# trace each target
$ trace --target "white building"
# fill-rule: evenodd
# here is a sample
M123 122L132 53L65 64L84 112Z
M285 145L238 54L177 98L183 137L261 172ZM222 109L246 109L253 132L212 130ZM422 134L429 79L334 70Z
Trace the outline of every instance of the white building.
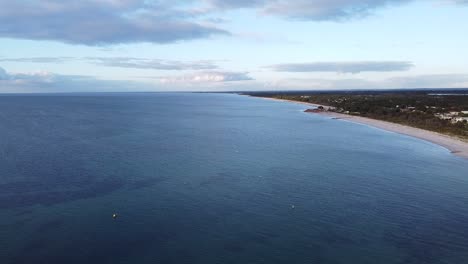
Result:
M452 123L456 123L466 121L468 122L468 117L455 117L452 119Z
M448 114L436 114L434 115L440 119L445 120L450 120L454 117Z

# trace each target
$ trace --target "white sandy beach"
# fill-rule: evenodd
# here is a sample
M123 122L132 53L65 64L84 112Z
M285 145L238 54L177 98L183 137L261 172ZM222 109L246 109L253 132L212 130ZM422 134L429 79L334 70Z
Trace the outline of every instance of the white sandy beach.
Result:
M454 154L461 157L468 159L468 142L463 141L455 137L431 131L389 122L368 118L332 112L323 112L318 114L328 116L335 119L348 121L371 126L389 131L414 137L434 143L444 147ZM315 108L320 105L310 103L287 100L270 98L265 98L268 99L292 103L307 105ZM324 106L326 110L328 106Z

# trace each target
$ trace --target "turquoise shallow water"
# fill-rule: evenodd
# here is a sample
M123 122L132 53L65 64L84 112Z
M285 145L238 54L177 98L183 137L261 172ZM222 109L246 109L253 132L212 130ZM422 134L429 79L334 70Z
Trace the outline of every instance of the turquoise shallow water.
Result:
M361 125L304 113L301 105L227 94L82 94L70 95L0 96L0 263L302 263L346 264L353 263L468 263L468 161L451 155L446 149L427 142ZM111 219L114 212L120 214L116 220Z

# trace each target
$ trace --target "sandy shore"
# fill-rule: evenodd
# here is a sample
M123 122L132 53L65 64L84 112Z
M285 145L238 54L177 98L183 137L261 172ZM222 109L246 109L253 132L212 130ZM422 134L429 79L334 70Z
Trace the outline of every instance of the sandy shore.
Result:
M414 137L434 143L446 148L452 153L458 156L468 159L468 142L463 141L455 137L450 136L430 131L412 127L389 122L368 118L332 112L323 112L318 114L331 117L332 119L343 120L371 126L389 131ZM316 107L320 105L310 103L270 98L265 99L307 105L312 107ZM323 107L327 109L328 105Z

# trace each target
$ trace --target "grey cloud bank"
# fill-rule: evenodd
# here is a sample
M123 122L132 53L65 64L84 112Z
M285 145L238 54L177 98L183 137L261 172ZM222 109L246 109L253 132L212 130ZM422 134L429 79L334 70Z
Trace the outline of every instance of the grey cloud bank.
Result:
M299 0L293 1L281 0L277 0L265 7L264 12L268 14L273 14L295 19L310 20L315 20L319 21L324 20L341 20L350 18L368 16L373 10L392 4L399 4L408 2L411 0L328 0L330 1L322 0L317 1Z
M42 63L61 63L69 61L75 59L72 57L41 57L21 58L1 58L0 56L0 62L23 62Z
M273 15L293 19L317 21L340 21L367 16L371 14L374 10L388 6L395 5L399 5L416 1L414 0L313 0L259 0L205 0L211 7L223 10L227 9L246 8L257 8L262 13L266 15ZM448 0L449 3L460 4L467 4L468 0ZM437 0L432 1L437 2Z
M75 57L25 57L23 58L0 58L0 62L19 62L42 63L60 63L80 61L102 66L111 67L143 69L166 70L212 70L220 68L212 61L180 61L172 60L152 59L132 57L87 57L83 58Z
M325 79L317 78L309 78L283 79L273 83L266 83L263 88L269 90L336 90L359 89L391 89L414 88L461 88L468 87L468 75L464 74L436 74L434 75L403 76L374 81L359 78Z
M91 76L69 75L63 75L47 72L25 73L9 73L0 66L0 93L36 93L59 92L93 92L97 91L104 92L151 91L192 91L208 89L215 91L231 90L238 86L243 87L241 83L254 80L247 72L204 71L192 74L160 77L152 77L148 79L154 79L158 82L117 81L109 80L102 80Z
M341 21L353 18L365 17L370 14L376 9L391 5L405 4L416 0L272 0L208 0L174 1L165 0L157 1L131 0L85 0L79 1L45 0L0 0L0 37L36 40L50 40L73 44L92 45L109 45L113 44L146 42L163 44L187 40L202 39L222 35L231 35L227 30L203 22L212 19L211 15L221 11L243 8L254 9L265 15L276 16L293 19L316 21ZM467 0L447 0L454 4L467 4Z
M0 80L6 80L9 76L6 71L2 68L0 66Z
M431 75L423 75L400 77L396 77L390 78L386 81L393 86L399 87L420 88L440 88L438 87L447 88L461 88L468 87L468 74L433 74Z
M170 1L153 2L132 0L90 0L76 1L40 0L20 1L0 0L0 37L39 40L54 40L68 43L90 45L100 45L120 43L150 42L157 43L168 43L183 40L206 38L214 35L229 34L226 30L200 24L192 20L190 15L174 8Z
M26 80L37 81L45 81L49 79L52 75L48 73L42 72L32 73L28 74L22 73L13 74L9 73L4 69L0 67L0 81L22 81Z
M324 62L302 63L276 64L278 65L266 66L274 71L283 72L327 72L348 73L352 73L354 74L362 72L383 72L402 71L406 71L410 69L414 66L411 62L387 61L372 61L368 62Z
M0 67L0 93L38 93L61 92L92 92L99 91L103 92L107 91L111 92L126 91L133 91L131 90L141 91L154 90L155 86L142 83L127 81L121 81L101 80L90 76L70 75L60 75L47 72L25 73L9 73Z
M244 0L240 1L234 0L206 0L211 6L221 9L248 8L258 8L263 14L270 15L274 15L293 19L310 20L314 20L318 21L325 20L342 20L357 17L367 16L374 10L385 6L406 3L413 0L318 0L314 1L306 0L272 0L268 1L262 0Z
M196 61L192 62L172 61L156 59L130 58L132 57L107 57L90 57L86 59L95 64L104 66L113 67L145 69L168 70L211 70L216 69L219 67L210 61Z

